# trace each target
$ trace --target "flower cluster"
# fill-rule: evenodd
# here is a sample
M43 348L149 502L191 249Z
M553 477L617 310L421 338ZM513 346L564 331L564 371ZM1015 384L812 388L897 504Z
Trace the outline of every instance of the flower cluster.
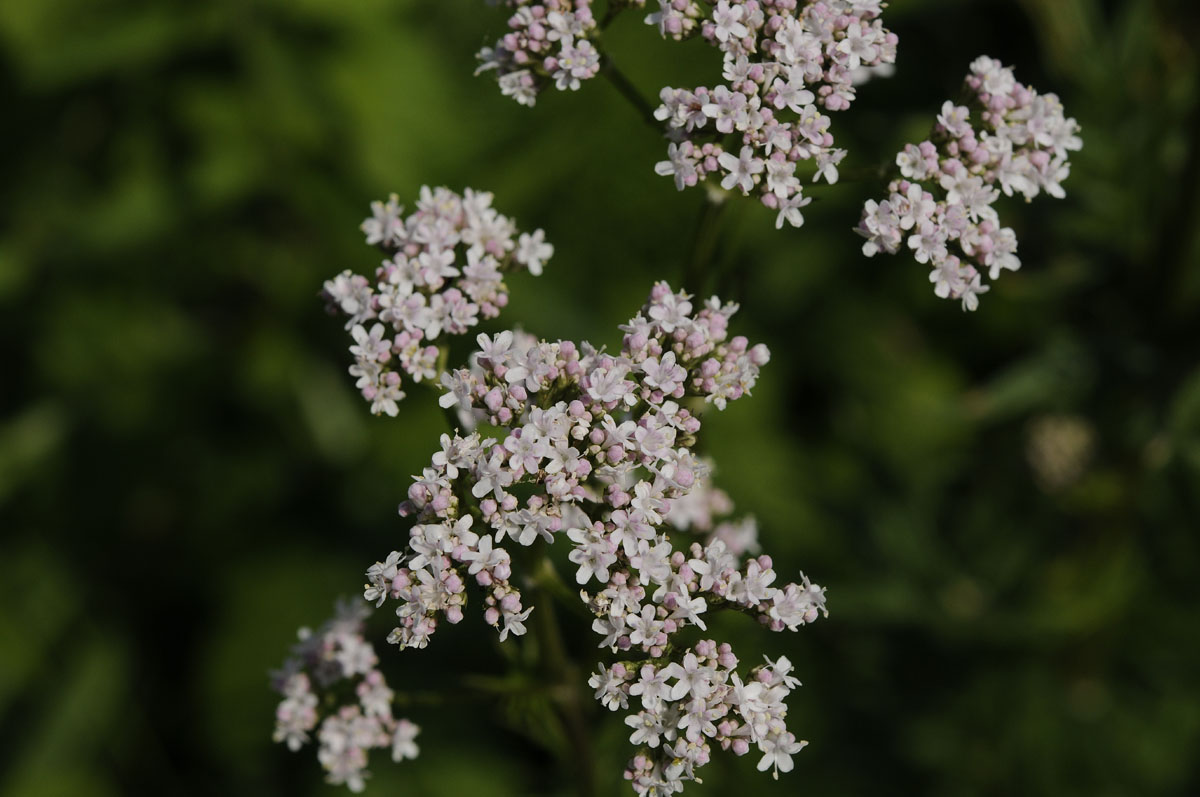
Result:
M309 741L309 734L319 724L321 699L313 684L335 700L332 690L343 682L349 682L354 699L326 715L317 733L318 758L331 784L345 784L355 793L363 790L369 749L390 749L394 761L416 758L419 750L414 740L420 728L406 719L395 720L392 710L393 694L377 667L378 661L374 648L363 637L362 623L369 609L361 604L339 606L337 615L315 632L301 628L298 642L281 670L273 674L274 689L284 696L277 709L274 741L285 743L294 752Z
M588 36L596 31L597 25L591 10L591 0L503 0L504 5L515 10L508 21L509 31L492 47L485 47L478 54L480 65L475 73L494 70L502 93L527 106L535 105L538 93L552 82L558 90L578 90L582 81L594 77L600 70L600 54Z
M698 34L724 53L723 84L692 89L663 88L655 116L669 126L668 159L655 165L658 175L672 176L678 189L698 184L715 174L723 190L757 196L764 205L777 211L776 226L803 224L802 208L812 201L803 195L799 164L810 160L812 179L835 183L845 151L835 147L827 111L845 110L855 97L854 79L862 70L894 63L897 37L881 26L882 1L825 0L801 6L796 0L720 0L707 11L694 0L660 0L660 11L647 17L666 37L677 38Z
M400 370L416 381L433 380L438 374L438 347L432 343L440 335L461 335L478 324L480 318L495 318L508 301L504 275L524 268L537 276L554 251L539 228L530 234L519 232L513 221L492 208L492 194L466 189L462 196L446 188L421 188L415 212L404 218L396 195L371 205L373 214L360 226L369 245L377 246L387 255L375 272L374 287L367 278L347 270L325 283L323 293L331 308L344 313L355 344L349 348L356 361L349 371L374 414L397 415L397 402L404 398Z
M1011 69L983 55L972 63L966 81L967 105L945 102L929 140L906 145L896 158L901 177L889 183L887 200L866 202L858 231L867 239L862 251L869 257L882 250L894 254L906 245L918 262L931 266L930 280L938 297L961 300L965 310L975 310L979 296L991 287L982 283L982 270L994 281L1004 271L1020 268L1015 231L1002 226L993 204L1001 195L1021 194L1029 201L1043 191L1056 198L1065 196L1061 183L1069 174L1068 153L1082 148L1078 123L1065 115L1057 95L1040 93L1016 81Z
M640 706L624 720L633 730L631 741L644 747L632 760L625 774L638 795L662 795L680 792L684 781L698 780L694 771L710 761L710 739L724 749L744 756L754 744L762 754L757 766L760 771L787 772L793 768L792 756L806 745L787 730L785 698L800 683L791 673L793 668L786 656L751 669L744 681L736 670L738 661L730 646L704 639L669 662L616 663L609 667L601 665L589 681L597 700L614 711Z
M764 205L777 211L776 227L803 225L802 209L811 201L802 192L802 177L835 182L846 151L835 147L826 111L846 110L855 96L855 84L872 71L895 63L897 37L881 26L882 0L658 0L659 8L644 19L670 40L701 37L724 53L723 83L714 87L662 88L655 118L668 126L668 159L655 165L656 173L673 178L678 189L696 185L715 173L723 190L757 196ZM504 1L516 11L509 20L511 31L494 46L481 50L479 71L495 70L503 93L531 106L539 91L552 81L560 89L579 89L580 81L598 75L601 57L591 39L597 28L589 0ZM801 161L812 161L811 171L798 169ZM641 7L646 0L630 0L623 5Z
M689 296L658 282L642 311L625 326L619 354L567 342L522 342L510 332L481 336L472 366L444 374L443 407L457 407L471 419L504 431L495 439L476 433L444 435L430 465L413 483L399 513L415 519L407 546L368 569L365 597L378 605L396 599L399 624L388 639L402 647L424 647L440 621L460 622L470 579L483 589L484 618L504 637L523 634L530 611L512 580L512 558L502 543L524 546L567 538L578 584L598 586L582 593L603 648L642 660L628 672L669 679L671 660L699 667L674 651L673 636L689 624L705 630L705 613L720 607L749 613L772 630L796 629L824 612L824 591L807 581L778 587L769 556L741 562L735 551L755 544L744 528L726 532L738 547L731 547L713 526L713 515L728 509L728 498L702 486L706 465L691 451L701 422L683 403L706 401L720 407L750 391L770 353L726 332L736 306L713 299L696 309ZM744 754L752 742L766 755L786 756L800 748L782 725L781 689L765 694L763 686L741 687L730 650L699 645L691 658L722 670L710 677L714 689L697 694L679 710L654 702L655 723L675 722L652 739L645 730L635 731L632 742L657 747L661 736L676 751L688 750L686 771L671 769L652 755L634 761L631 777L640 794L657 778L679 784L708 759L707 737ZM667 532L670 527L713 531L707 542L676 551Z

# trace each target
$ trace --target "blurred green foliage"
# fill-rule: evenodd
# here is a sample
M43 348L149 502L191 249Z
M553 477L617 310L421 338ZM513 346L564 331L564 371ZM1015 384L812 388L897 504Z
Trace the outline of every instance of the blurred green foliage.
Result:
M0 794L329 794L314 760L270 743L274 699L265 683L299 625L319 622L404 529L392 511L442 429L432 394L414 391L397 420L371 418L346 377L346 335L315 298L323 278L375 265L356 228L370 199L432 183L493 189L499 209L546 231L558 252L542 279L518 278L504 319L542 335L610 343L656 278L677 280L701 198L651 174L664 146L601 80L521 109L472 72L474 51L502 30L503 14L478 2L283 0L13 0L0 4L0 99L3 103L0 242L0 640ZM787 653L806 684L791 700L793 729L813 742L780 783L753 772L753 762L720 755L689 794L722 794L745 783L764 794L1179 795L1200 793L1200 357L1200 63L1200 11L1187 0L897 0L885 18L901 39L897 76L868 84L834 128L854 167L876 165L923 131L977 53L1016 64L1018 79L1060 95L1085 132L1064 202L1009 203L1001 210L1020 236L1024 270L1001 281L974 316L932 296L922 268L904 259L862 259L852 227L876 184L842 183L811 206L803 230L775 232L771 213L739 203L723 231L716 286L744 304L738 329L774 352L756 394L705 424L720 483L759 521L780 570L804 570L829 588L831 618L796 635L765 635L732 621L722 630L748 658ZM408 713L425 728L419 762L374 765L373 794L569 794L570 777L521 727L538 726L545 707L513 699L502 705L412 706ZM629 13L606 36L616 60L647 95L666 83L698 84L717 69L709 50L660 42ZM505 661L478 623L463 623L425 652L384 655L403 688L453 686L455 672L500 676ZM618 717L596 711L600 793L616 795L627 747ZM585 655L592 646L585 629L570 640Z

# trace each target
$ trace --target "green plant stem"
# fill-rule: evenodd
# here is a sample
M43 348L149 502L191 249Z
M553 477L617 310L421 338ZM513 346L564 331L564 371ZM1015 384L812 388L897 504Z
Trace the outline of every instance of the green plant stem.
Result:
M609 54L603 54L600 71L610 83L634 108L642 118L644 122L657 132L662 132L662 124L654 117L654 107L616 66Z
M683 270L682 287L685 292L696 296L704 289L719 237L721 221L726 203L722 197L706 192L705 201L701 207Z
M618 0L609 0L608 6L605 14L598 25L600 31L606 30L624 8L624 4Z
M591 739L582 696L578 685L582 674L578 666L569 658L557 619L555 605L548 584L549 579L558 580L554 565L546 553L544 541L539 540L534 553L538 557L535 573L534 633L537 640L541 666L547 681L547 689L553 700L567 736L571 752L571 760L564 763L574 770L578 793L582 797L594 796L593 757Z
M590 622L595 618L592 612L587 608L577 592L573 591L564 581L556 569L548 559L544 559L538 570L536 577L539 587L544 590L570 612Z

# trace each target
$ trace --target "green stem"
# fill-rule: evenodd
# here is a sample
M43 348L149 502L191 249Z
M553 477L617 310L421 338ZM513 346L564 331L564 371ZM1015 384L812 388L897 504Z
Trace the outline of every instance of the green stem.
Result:
M684 266L682 280L682 289L695 297L704 289L708 272L719 238L720 224L726 204L724 197L710 192L706 192L705 200L701 208Z
M557 619L554 601L547 586L546 572L554 571L553 564L546 553L544 541L539 540L534 552L538 557L535 574L534 632L549 693L552 697L566 733L572 754L570 761L566 762L575 772L579 797L590 797L594 796L593 755L589 727L584 711L584 701L578 686L582 674L576 664L569 658Z
M593 754L589 728L584 709L584 698L578 686L582 675L579 667L569 658L556 616L555 598L563 601L565 605L577 608L590 618L590 613L564 584L546 551L546 541L539 539L532 550L534 595L533 632L543 678L533 687L552 699L569 742L572 757L564 763L575 773L579 797L594 797ZM440 697L432 693L408 693L403 696L406 703L436 705ZM442 408L449 428L456 431L460 425L453 408ZM439 375L445 371L449 353L447 347L441 346L436 367ZM490 683L488 679L478 677L474 684L477 690ZM501 683L504 694L512 694L509 685ZM459 497L466 503L472 503L465 494Z
M577 592L573 592L571 588L566 584L549 558L543 558L534 577L538 587L554 598L566 609L591 623L595 616L587 608Z
M605 14L599 23L598 27L602 31L606 30L624 8L624 4L618 0L610 0Z
M600 72L613 86L637 111L645 123L656 131L661 133L662 125L654 116L654 107L616 66L609 54L603 54Z

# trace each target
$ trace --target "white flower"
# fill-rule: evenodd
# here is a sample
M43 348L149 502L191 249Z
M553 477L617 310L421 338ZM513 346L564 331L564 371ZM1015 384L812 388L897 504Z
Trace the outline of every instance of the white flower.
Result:
M660 743L660 737L665 731L661 716L655 713L647 711L641 711L626 718L624 723L635 729L628 740L633 744L638 745L645 744L652 748L657 748Z
M715 673L715 669L709 666L702 666L693 652L689 651L684 656L682 662L673 662L664 669L667 677L676 679L676 683L672 687L670 693L670 700L677 701L690 694L697 698L704 699L712 692L711 679Z
M857 69L864 62L869 63L875 61L878 51L875 45L877 32L872 26L855 22L849 25L845 32L845 37L837 46L838 51L848 55L846 67L851 70Z
M682 384L687 375L686 370L677 365L675 351L668 351L660 358L649 358L641 364L645 384L650 387L658 389L665 395L672 395Z
M989 291L991 286L985 286L981 284L981 275L975 271L969 278L961 290L961 295L962 307L964 311L975 311L978 307L978 296Z
M468 550L463 555L463 559L469 563L468 573L473 576L483 570L492 570L498 565L509 561L509 554L502 548L493 548L493 538L489 533L480 536L475 550Z
M516 260L526 266L531 274L538 276L542 274L543 266L554 254L554 246L544 241L545 235L543 229L537 229L531 234L521 233L514 254Z
M926 220L921 222L918 232L909 237L908 246L913 250L915 259L920 263L938 263L944 261L948 255L945 231L933 221Z
M685 595L677 598L677 606L671 615L671 619L677 619L689 622L702 630L707 630L707 626L701 617L707 610L707 603L703 597L689 597Z
M776 780L780 771L786 773L791 771L793 767L792 756L798 752L807 745L807 741L797 741L791 733L784 732L777 734L773 734L759 741L758 746L763 755L757 766L758 771L773 769L773 776Z
M607 538L598 530L568 529L567 535L577 546L568 556L568 560L580 566L576 574L577 583L581 585L594 578L603 583L609 579L609 567L617 562L618 557L611 549Z
M698 177L696 163L691 156L692 149L689 142L682 145L672 143L668 145L668 160L655 163L655 173L661 176L673 176L677 190L682 190L686 187L695 183Z
M393 192L385 203L376 201L371 203L372 217L363 221L361 227L366 236L366 242L370 245L383 244L389 246L396 244L399 236L403 229L403 224L399 218L404 209L399 203L398 196Z
M730 190L735 186L739 187L744 194L748 194L755 184L754 176L762 173L765 167L763 160L754 155L754 150L748 146L744 146L741 150L739 157L727 152L722 152L718 159L718 163L727 173L721 184L722 189Z
M811 197L805 197L797 188L797 192L788 198L779 200L778 206L779 210L775 223L776 229L780 229L785 222L794 227L799 227L803 225L804 219L800 209L811 203Z
M779 109L788 108L796 113L800 113L804 107L812 104L815 100L815 95L805 87L803 71L794 67L788 70L786 80L781 77L776 77L771 89L775 92L774 106Z
M654 606L644 606L640 614L632 615L628 620L631 629L630 640L633 644L649 647L655 643L657 636L662 630L664 623L656 618L656 612Z
M719 0L713 12L714 35L719 42L725 43L732 37L738 39L745 37L749 31L741 21L744 16L745 8L740 4L731 6L727 0Z
M504 642L510 633L517 637L523 635L527 632L524 622L529 616L534 607L528 607L522 612L504 615L504 626L500 633L499 638L500 642Z
M415 759L419 753L419 747L414 741L420 731L420 727L406 719L402 719L398 723L393 735L392 758L397 762L407 759Z
M795 175L796 164L784 158L772 157L765 160L767 177L766 181L767 189L779 199L785 199L800 190L800 180Z
M941 112L937 118L937 122L946 129L949 134L957 138L963 136L970 128L970 117L969 110L966 106L956 105L948 99L943 105Z
M368 333L362 325L356 325L352 328L351 332L356 344L350 347L350 352L361 360L369 362L385 362L389 359L392 341L384 339L385 331L383 324L375 324Z
M588 681L589 686L596 690L595 697L607 708L613 711L626 708L628 704L628 698L625 687L625 679L617 674L617 667L609 668L601 664L598 672L593 674Z

